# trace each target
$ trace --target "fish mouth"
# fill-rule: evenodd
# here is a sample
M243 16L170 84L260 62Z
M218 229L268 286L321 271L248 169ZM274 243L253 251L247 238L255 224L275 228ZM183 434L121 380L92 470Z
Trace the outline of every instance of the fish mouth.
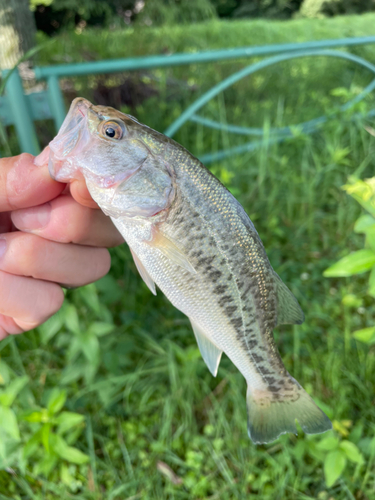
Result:
M50 150L50 155L48 164L49 172L52 178L60 182L67 182L78 177L83 177L77 174L77 168L74 164L74 158L86 149L90 140L90 135L88 123L88 118L91 113L98 116L91 108L91 103L83 98L76 98L72 103L68 113L57 135L49 144Z
M98 133L98 126L105 117L87 100L83 98L76 98L72 103L68 113L57 135L49 145L49 154L48 167L51 178L59 182L68 183L74 180L85 180L87 185L108 190L108 194L113 194L117 188L129 179L142 164L148 155L148 151L144 147L144 157L140 158L140 163L131 168L125 168L119 171L100 173L100 158L93 158L92 152L98 139L103 140Z
M64 120L63 124L61 126L59 131L59 135L63 135L68 134L78 126L81 124L82 120L86 120L85 119L91 106L90 102L83 98L77 98L73 100L68 113Z

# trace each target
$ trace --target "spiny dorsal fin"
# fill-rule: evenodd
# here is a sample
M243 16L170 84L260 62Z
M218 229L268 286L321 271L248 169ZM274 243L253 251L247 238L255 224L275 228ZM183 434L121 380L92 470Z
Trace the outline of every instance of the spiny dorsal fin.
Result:
M139 273L142 278L150 290L155 296L156 294L155 284L154 282L138 257L134 252L132 249L130 249L136 266Z
M304 319L304 314L297 300L292 293L282 281L280 277L274 272L276 288L277 300L278 303L277 308L277 322L276 326L283 324L299 324L303 323Z
M216 377L222 353L222 351L215 346L206 336L200 327L197 325L189 318L191 322L192 326L197 342L199 349L204 360L208 368L213 376Z

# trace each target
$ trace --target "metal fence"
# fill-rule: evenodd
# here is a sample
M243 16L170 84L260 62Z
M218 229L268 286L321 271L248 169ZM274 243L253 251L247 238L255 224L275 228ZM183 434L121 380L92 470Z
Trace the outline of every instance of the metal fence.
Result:
M263 130L258 128L243 127L215 122L197 114L200 109L221 92L242 79L269 66L296 58L318 56L334 57L347 60L366 68L374 74L374 79L360 94L339 109L343 111L349 109L375 89L375 65L369 61L345 51L332 49L371 44L375 44L375 36L283 44L209 51L191 54L180 54L142 57L42 67L34 67L36 80L47 82L47 91L24 94L22 82L17 69L11 72L6 87L6 95L0 99L0 119L4 126L14 124L21 150L35 155L41 152L34 124L34 120L53 119L57 132L65 117L66 111L59 83L60 78L97 74L104 74L194 64L200 64L247 58L263 58L226 78L201 96L184 111L167 129L164 133L171 137L189 120L193 121L214 129L223 129L231 133L260 138L263 134ZM224 158L230 155L255 149L262 142L258 139L237 147L221 151L209 152L200 158L206 163ZM272 128L268 133L270 142L279 142L293 135L292 127ZM325 115L300 124L300 129L306 133L313 133L318 126L328 120ZM375 115L375 110L371 113Z

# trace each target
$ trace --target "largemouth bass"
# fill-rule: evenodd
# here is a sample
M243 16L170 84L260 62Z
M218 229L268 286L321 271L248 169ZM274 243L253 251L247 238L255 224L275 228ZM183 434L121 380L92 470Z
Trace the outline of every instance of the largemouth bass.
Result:
M224 186L200 162L178 143L140 123L134 118L109 107L95 106L85 99L76 98L59 132L50 145L49 169L53 178L62 182L84 177L91 196L112 220L128 244L139 272L153 294L156 283L172 303L189 318L202 356L212 374L216 377L222 352L226 353L247 381L248 434L254 443L267 443L288 432L297 433L295 421L309 434L322 433L332 428L331 422L284 366L273 338L273 329L279 324L301 324L304 320L304 315L296 299L272 268L256 229L240 204Z

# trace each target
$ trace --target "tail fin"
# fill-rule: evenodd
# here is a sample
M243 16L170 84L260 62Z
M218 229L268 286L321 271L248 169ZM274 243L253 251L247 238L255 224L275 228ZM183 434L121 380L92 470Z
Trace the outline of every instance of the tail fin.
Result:
M273 393L266 391L257 391L252 394L248 388L247 395L248 423L248 433L250 438L254 443L259 444L268 443L275 440L282 434L289 432L297 434L295 422L296 418L304 432L308 434L315 434L322 433L333 428L331 422L324 412L320 409L302 387L297 384L292 399L289 393L284 396L280 394L279 399L275 399Z

